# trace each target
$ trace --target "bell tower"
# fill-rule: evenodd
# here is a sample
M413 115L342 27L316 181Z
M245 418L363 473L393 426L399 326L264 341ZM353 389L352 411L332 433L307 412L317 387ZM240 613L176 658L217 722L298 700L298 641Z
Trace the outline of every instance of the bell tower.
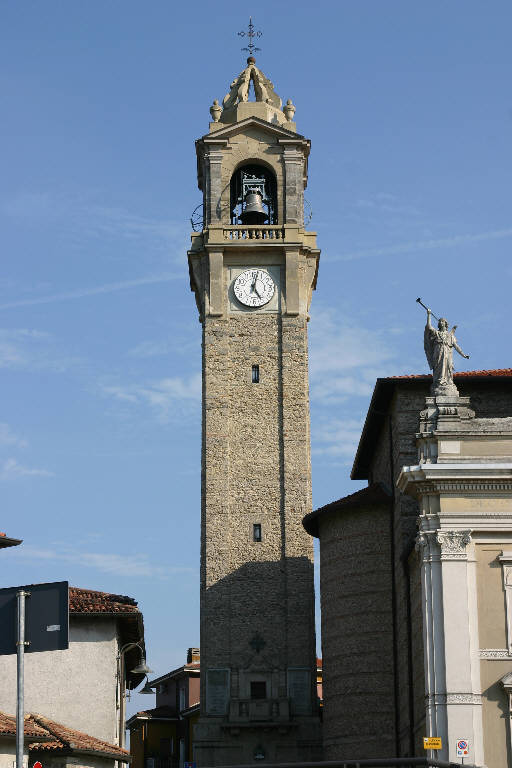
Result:
M194 733L195 757L199 766L316 760L321 757L321 734L317 699L312 540L300 522L311 506L310 433L307 326L309 305L316 282L319 257L315 233L304 230L304 193L311 141L297 133L291 100L284 107L273 86L250 55L245 69L234 81L221 106L214 100L209 132L196 142L198 183L203 195L203 230L193 234L189 257L190 277L203 330L202 357L203 386L201 552L201 716Z

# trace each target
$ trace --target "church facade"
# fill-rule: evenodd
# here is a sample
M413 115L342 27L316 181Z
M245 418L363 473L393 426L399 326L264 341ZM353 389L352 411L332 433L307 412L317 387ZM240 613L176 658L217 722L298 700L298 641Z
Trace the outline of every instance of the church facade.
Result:
M193 234L189 256L190 277L203 330L202 358L203 388L201 556L201 713L194 735L194 755L199 766L318 759L322 750L317 696L312 541L301 525L302 518L311 510L311 491L307 321L311 297L316 284L319 256L315 233L305 231L303 191L306 185L310 141L296 132L293 103L283 105L272 84L250 57L243 72L234 81L222 104L212 103L210 131L196 142L198 183L203 195L202 230ZM248 100L251 87L257 100Z
M512 767L511 716L512 706L512 369L459 373L433 388L431 376L409 376L378 379L361 437L351 478L368 481L368 487L311 513L304 519L305 528L320 539L323 662L324 676L324 758L430 756L494 768ZM440 737L443 747L434 754L423 750L423 737ZM467 744L465 755L457 752L457 743Z

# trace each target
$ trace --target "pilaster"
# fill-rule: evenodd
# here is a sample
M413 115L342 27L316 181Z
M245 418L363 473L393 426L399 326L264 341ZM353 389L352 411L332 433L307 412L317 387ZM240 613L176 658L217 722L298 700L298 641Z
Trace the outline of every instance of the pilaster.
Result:
M486 610L478 602L479 587L478 548L486 536L499 543L501 534L507 540L512 530L512 510L505 501L512 492L512 466L506 440L511 426L507 420L476 418L467 397L439 396L426 398L426 407L421 413L417 440L419 465L402 468L397 484L400 490L415 497L420 505L417 545L421 558L421 566L426 712L428 735L442 737L444 747L436 757L456 761L456 739L468 738L470 746L469 761L480 766L485 764L483 721L485 693L481 688L482 660L487 658L480 648L480 624ZM504 552L501 558L505 591L509 577L507 569L512 563L512 553ZM501 452L502 461L496 461L496 455Z
M285 168L285 202L286 220L288 224L297 224L303 227L304 191L304 184L305 162L304 153L297 145L296 141L284 139L280 139L279 143L283 146L283 160Z

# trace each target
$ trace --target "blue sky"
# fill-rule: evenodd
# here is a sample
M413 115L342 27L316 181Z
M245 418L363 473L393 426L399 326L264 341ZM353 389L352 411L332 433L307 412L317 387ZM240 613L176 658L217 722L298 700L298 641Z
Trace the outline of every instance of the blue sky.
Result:
M0 84L3 106L0 187L0 365L1 371L0 456L1 530L25 540L21 547L3 552L1 586L64 579L75 585L135 596L144 612L149 663L158 675L182 663L187 646L199 643L200 327L187 273L190 213L201 200L196 181L194 140L207 132L211 100L222 98L246 61L236 32L246 27L250 12L264 33L256 60L283 99L293 98L298 131L312 139L308 197L322 253L318 285L311 309L310 337L314 504L320 505L361 487L349 480L351 463L376 376L427 372L421 343L424 314L414 302L418 295L459 327L459 341L472 360L457 359L458 370L510 367L511 132L510 39L512 8L509 2L378 0L261 1L247 11L224 0L187 4L112 0L64 3L2 2L1 7ZM133 699L131 711L148 702Z

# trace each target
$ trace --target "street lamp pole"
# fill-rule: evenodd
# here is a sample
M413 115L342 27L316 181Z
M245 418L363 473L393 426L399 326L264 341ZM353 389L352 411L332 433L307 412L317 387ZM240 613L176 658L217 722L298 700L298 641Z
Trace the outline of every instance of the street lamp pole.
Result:
M146 665L145 652L142 637L139 641L124 644L119 650L117 655L118 671L119 709L120 710L119 719L119 743L123 749L125 745L125 703L126 689L125 672L123 663L124 655L135 647L139 648L141 655L141 663L132 670L131 673L142 674L146 676L153 671Z

